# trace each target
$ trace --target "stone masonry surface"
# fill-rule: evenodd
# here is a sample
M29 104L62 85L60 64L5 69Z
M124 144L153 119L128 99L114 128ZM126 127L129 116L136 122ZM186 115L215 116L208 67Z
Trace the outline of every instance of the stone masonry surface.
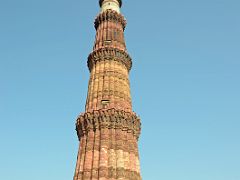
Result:
M141 180L139 155L138 148L138 141L141 130L141 124L140 119L132 110L132 103L130 91L129 72L132 66L132 60L127 51L124 36L124 32L126 25L126 20L120 13L112 9L110 5L111 1L117 2L120 8L122 4L122 0L99 0L100 7L103 3L105 5L104 9L95 19L96 36L93 49L88 58L88 67L90 72L90 76L85 111L77 118L76 127L77 134L80 142L75 172L73 180ZM109 3L109 10L107 4L107 3Z

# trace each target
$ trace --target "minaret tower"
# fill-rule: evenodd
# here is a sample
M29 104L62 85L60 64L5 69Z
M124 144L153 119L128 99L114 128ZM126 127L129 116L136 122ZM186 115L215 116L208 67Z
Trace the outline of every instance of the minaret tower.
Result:
M132 61L127 51L124 36L124 31L126 24L125 18L121 15L120 10L122 4L122 0L99 0L101 11L95 20L96 35L95 42L92 53L88 56L88 67L90 71L90 77L85 112L78 117L76 124L76 129L80 143L74 178L74 180L141 180L138 147L138 140L140 133L141 127L140 119L132 110L132 105L130 91L129 75L132 65Z

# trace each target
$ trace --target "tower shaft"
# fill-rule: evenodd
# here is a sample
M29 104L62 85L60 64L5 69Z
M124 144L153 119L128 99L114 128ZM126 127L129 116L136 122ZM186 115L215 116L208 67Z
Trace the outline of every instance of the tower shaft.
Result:
M93 51L88 58L88 67L90 71L90 75L85 112L78 117L76 124L76 129L80 143L76 167L75 171L74 180L115 180L119 179L126 180L141 180L138 147L138 140L140 133L141 127L140 119L132 110L132 105L130 92L129 73L133 62L127 52L124 37L124 31L126 24L124 17L120 13L120 8L122 4L122 0L100 0L101 11L95 20L96 36Z

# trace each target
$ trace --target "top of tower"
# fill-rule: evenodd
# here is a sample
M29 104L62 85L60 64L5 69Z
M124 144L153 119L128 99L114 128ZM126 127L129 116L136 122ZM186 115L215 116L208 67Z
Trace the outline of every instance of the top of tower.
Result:
M101 8L102 7L102 3L107 0L99 0L99 4ZM115 0L118 1L120 8L122 5L122 0Z

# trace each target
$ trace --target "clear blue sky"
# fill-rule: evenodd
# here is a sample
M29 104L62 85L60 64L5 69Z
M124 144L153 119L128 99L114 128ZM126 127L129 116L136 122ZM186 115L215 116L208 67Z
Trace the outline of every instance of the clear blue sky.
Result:
M140 150L142 175L144 180L240 180L240 0L147 0L133 1L123 0L123 7L122 11L129 22L125 33L128 50L133 59L133 68L130 75L134 110L142 117L142 132L140 140ZM72 179L74 171L78 147L78 142L75 130L75 120L78 114L84 110L89 74L86 64L87 57L92 49L95 33L93 22L99 11L98 0L0 0L0 137L0 180L65 180Z

